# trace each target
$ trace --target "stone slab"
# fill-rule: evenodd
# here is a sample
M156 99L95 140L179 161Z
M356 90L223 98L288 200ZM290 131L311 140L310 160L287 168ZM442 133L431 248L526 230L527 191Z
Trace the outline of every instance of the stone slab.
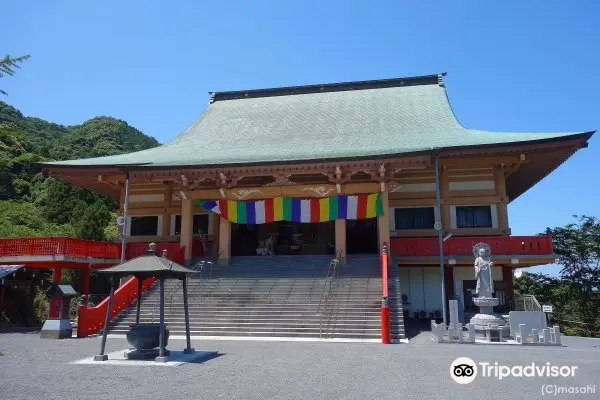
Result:
M533 328L539 331L541 331L548 328L547 325L546 313L539 311L511 311L509 314L510 334L513 338L519 331L519 324L526 324L526 335L530 335Z
M125 358L125 353L129 351L129 349L125 349L109 353L107 361L94 361L94 357L90 357L83 359L74 361L69 363L70 364L105 366L157 366L176 367L186 363L197 362L203 362L218 356L218 351L196 351L190 354L186 354L182 351L170 351L168 362L156 362L153 360L129 360Z

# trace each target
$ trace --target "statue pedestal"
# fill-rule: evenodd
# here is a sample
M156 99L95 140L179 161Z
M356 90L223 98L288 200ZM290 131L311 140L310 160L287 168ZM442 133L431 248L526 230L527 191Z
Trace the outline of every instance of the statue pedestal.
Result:
M474 325L476 336L479 338L486 338L486 331L492 328L496 328L500 329L502 337L507 338L510 334L510 326L502 316L493 312L493 307L499 305L499 299L490 297L479 297L473 299L474 304L480 307L480 312L471 318L469 323Z

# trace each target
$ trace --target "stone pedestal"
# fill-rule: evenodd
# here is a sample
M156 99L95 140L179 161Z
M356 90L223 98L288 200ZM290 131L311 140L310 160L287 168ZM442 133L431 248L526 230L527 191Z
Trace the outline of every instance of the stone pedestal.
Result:
M43 338L59 339L70 338L72 337L72 326L69 319L60 319L52 320L48 319L45 322L41 330L40 337Z
M494 313L493 308L499 304L499 299L490 297L479 297L473 299L473 302L480 307L480 312L471 318L469 323L474 325L476 335L480 338L486 338L486 329L492 328L496 327L500 329L502 337L508 337L510 333L510 326L502 316L496 313Z

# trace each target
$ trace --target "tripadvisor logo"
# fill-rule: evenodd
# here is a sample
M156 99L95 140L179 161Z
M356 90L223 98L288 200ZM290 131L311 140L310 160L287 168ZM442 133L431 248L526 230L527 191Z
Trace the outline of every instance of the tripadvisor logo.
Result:
M511 366L505 365L501 365L497 362L492 363L486 362L481 362L477 363L468 357L459 357L450 364L450 374L453 380L460 384L467 384L472 382L478 376L478 371L483 378L494 378L500 380L507 377L524 377L528 378L535 377L574 377L578 366L561 366L553 365L549 362L542 364L537 364L533 362L527 365L517 365Z
M454 381L460 384L467 384L472 382L476 378L477 374L477 366L475 362L471 359L467 357L460 357L453 361L450 367L450 375Z

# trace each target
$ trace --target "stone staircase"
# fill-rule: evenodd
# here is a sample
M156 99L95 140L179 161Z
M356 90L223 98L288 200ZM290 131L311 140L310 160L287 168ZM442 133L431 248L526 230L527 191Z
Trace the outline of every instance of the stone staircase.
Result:
M225 336L286 337L332 339L380 339L381 269L377 255L349 257L347 265L339 265L339 274L337 278L326 278L332 256L300 256L234 257L228 266L205 264L200 274L188 280L188 291L191 335L196 336ZM168 279L165 283L165 317L171 335L185 335L185 328L182 289L179 281ZM405 338L399 282L395 271L395 276L390 275L390 305L392 309L392 340L397 341ZM140 322L157 322L159 298L158 283L142 297ZM135 302L110 323L109 333L124 334L135 320L136 306Z

